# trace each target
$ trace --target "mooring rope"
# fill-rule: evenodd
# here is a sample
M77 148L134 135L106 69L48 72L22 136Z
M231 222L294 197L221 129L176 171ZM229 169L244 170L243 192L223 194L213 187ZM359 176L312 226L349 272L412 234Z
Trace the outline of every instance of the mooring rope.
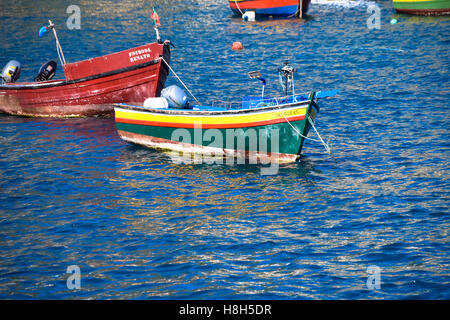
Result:
M331 154L331 150L329 146L324 141L320 135L314 124L314 123L310 117L308 115L308 120L315 132L324 146L327 152Z
M320 142L320 140L315 139L307 137L301 134L291 123L287 118L284 111L282 110L281 110L279 102L277 98L274 98L278 106L278 109L282 112L283 116L287 122L298 135L305 139L317 142Z
M331 156L336 163L338 163L337 162L335 158L331 152L331 150L328 144L324 142L324 141L320 135L314 124L313 120L308 116L308 120L312 127L322 143L325 148L327 153Z
M299 12L300 12L300 10L298 6L297 9L295 13L288 16L288 18L297 17Z
M302 18L303 10L303 1L301 0L299 0L299 3L297 4L297 8L295 13L294 14L287 16L290 18L295 16L296 17Z
M310 140L316 142L320 142L322 141L318 139L314 139L303 135L299 132L297 128L295 128L287 118L284 113L283 111L283 115L288 124L289 124L298 135L305 139Z
M287 122L298 135L305 139L316 142L321 142L325 148L327 153L331 156L336 163L337 163L336 159L335 158L331 152L331 149L327 143L325 143L315 126L313 121L308 115L308 120L310 124L314 130L319 139L316 139L310 138L301 134L298 129L294 127L290 121L287 118L285 114L281 109L278 103L278 107L281 112L282 112L283 116Z
M62 52L62 50L60 54L60 51L61 49L58 39L56 39L56 47L58 56L60 61L63 67L66 63L66 62L63 55L61 57Z
M160 57L168 67L170 70L180 82L200 106L201 104L197 99L192 93L189 89L180 78L167 62L163 57Z
M241 15L245 15L244 14L241 10L236 0L234 1L238 9L241 14Z

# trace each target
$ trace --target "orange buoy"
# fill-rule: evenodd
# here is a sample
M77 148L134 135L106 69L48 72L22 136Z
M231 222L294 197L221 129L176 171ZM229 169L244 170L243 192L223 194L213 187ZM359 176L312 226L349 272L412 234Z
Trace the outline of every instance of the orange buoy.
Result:
M234 42L232 46L232 50L240 50L244 49L244 48L241 42Z

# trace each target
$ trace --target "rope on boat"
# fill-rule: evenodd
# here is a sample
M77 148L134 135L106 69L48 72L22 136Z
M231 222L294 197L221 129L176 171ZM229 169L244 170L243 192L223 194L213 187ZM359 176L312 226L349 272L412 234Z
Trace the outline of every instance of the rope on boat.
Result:
M62 59L60 51L60 46L57 38L56 40L56 47L58 56L60 61L62 65L65 65L65 58L63 61L63 57Z
M284 113L283 111L283 115L285 119L295 132L300 136L305 139L316 142L321 142L321 140L317 139L310 138L301 134L298 130L299 129L295 128L287 118ZM281 112L281 109L280 110Z
M319 140L324 146L327 152L331 154L331 151L329 146L324 142L316 128L313 121L312 120L308 115L308 120L315 132L319 138L321 140Z
M278 107L283 114L284 117L287 122L298 135L305 139L316 142L321 142L325 148L327 153L331 156L336 163L337 163L336 159L335 158L331 152L331 149L327 143L325 143L315 126L313 121L308 115L308 120L310 124L314 130L319 139L316 139L310 138L301 134L297 128L295 128L287 118L284 112L285 111L282 111L280 107Z
M166 61L162 56L160 57L168 67L170 70L180 82L189 93L195 100L200 106L201 104L197 99L192 93L189 89L179 77L176 73Z
M297 4L297 8L295 13L288 16L290 18L294 17L294 16L301 19L303 18L303 0L299 0L299 3Z
M324 141L320 135L314 124L313 120L308 116L308 120L312 127L322 143L325 148L327 153L331 156L336 163L338 163L337 162L335 158L331 152L331 150L328 144L324 142Z
M297 17L301 16L299 15L301 9L300 9L298 5L297 4L297 8L295 13L288 16L288 18ZM299 17L301 18L303 17Z
M66 61L63 53L62 48L59 42L58 36L57 35L56 30L54 27L54 25L51 20L48 20L49 24L50 25L46 28L51 28L53 32L55 38L56 44L57 53L59 58L62 65L66 65Z
M237 2L238 1L234 1L238 9L242 16L243 14L244 16L244 14L240 8Z

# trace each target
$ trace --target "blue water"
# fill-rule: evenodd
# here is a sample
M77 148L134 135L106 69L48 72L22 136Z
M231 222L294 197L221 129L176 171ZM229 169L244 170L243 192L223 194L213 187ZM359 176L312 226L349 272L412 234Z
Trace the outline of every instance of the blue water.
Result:
M330 142L336 164L320 143L306 141L301 162L281 165L276 175L261 176L261 165L177 164L166 154L125 143L117 136L113 119L34 119L0 115L0 299L89 299L446 299L450 298L449 255L449 113L450 19L395 15L390 1L378 1L381 15L380 29L367 29L368 1L311 4L307 20L270 20L247 22L233 18L225 0L195 1L153 1L162 20L161 35L176 44L171 64L201 102L213 99L237 99L260 92L259 81L247 79L247 71L259 70L268 82L266 94L280 94L276 70L287 59L298 68L296 87L299 92L340 89L339 95L321 101L316 124L321 135ZM51 34L39 39L38 31L48 18L54 20L67 62L130 48L154 39L147 2L89 1L81 2L81 30L69 30L66 26L68 0L36 4L30 1L1 1L0 6L1 65L14 58L23 64L21 80L31 80L44 61L57 58ZM77 265L81 271L81 289L71 290L67 288L68 266ZM378 267L379 288L367 286L369 265ZM246 49L239 52L231 51L233 41L241 41ZM167 84L178 83L172 75ZM400 22L391 26L392 17Z

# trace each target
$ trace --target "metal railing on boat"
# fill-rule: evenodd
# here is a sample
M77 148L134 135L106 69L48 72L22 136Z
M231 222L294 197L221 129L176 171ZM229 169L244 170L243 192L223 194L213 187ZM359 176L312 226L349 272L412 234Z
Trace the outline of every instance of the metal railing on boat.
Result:
M241 102L233 101L215 100L211 100L207 107L218 108L229 110L250 109L268 106L273 106L285 104L290 103L295 103L309 100L308 99L308 94L301 94L293 96L270 97L252 96L247 96L243 98Z

